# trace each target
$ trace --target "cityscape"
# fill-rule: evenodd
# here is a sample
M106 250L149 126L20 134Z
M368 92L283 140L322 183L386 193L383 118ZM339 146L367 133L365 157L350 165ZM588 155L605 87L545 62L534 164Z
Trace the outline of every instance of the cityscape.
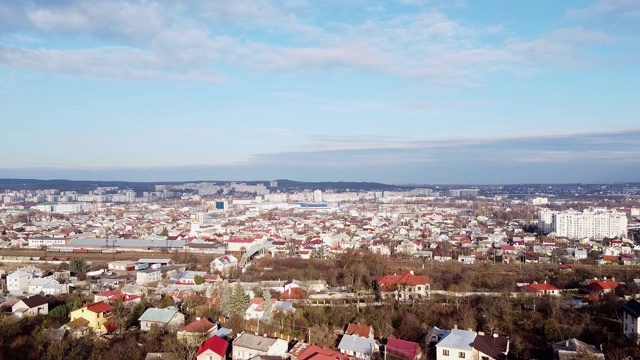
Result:
M484 358L495 359L559 356L635 356L638 342L640 278L640 183L619 184L405 186L368 183L303 183L286 180L253 182L129 183L125 186L97 186L87 192L88 183L57 180L66 189L36 188L42 182L29 180L0 180L4 187L17 186L16 190L5 189L2 195L0 253L5 324L46 321L38 326L40 341L63 341L49 346L66 356L95 357L96 349L71 356L83 342L97 342L122 358L241 359L264 357L271 359L328 357L339 359L367 359L387 356L408 359Z
M183 0L26 0L0 2L0 307L0 360L529 360L640 360L640 0L537 1L403 0Z

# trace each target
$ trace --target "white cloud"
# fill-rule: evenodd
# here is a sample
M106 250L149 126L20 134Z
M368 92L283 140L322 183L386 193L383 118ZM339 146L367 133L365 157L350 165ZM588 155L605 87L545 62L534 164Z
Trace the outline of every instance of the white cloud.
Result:
M490 24L469 26L434 7L398 14L388 14L353 23L341 22L326 22L320 27L314 23L313 10L321 5L300 1L289 2L239 0L228 2L187 2L173 7L164 2L142 1L124 2L80 1L54 5L44 2L33 8L25 5L0 6L0 22L11 17L13 30L28 29L29 36L47 38L84 36L96 40L81 48L56 48L56 41L44 48L0 44L0 64L5 67L14 67L64 75L114 78L219 81L225 78L218 70L225 66L248 68L260 73L296 71L352 70L434 82L473 85L480 84L487 75L497 71L522 72L558 67L587 66L598 56L591 50L594 45L611 44L615 39L604 32L577 27L557 29L530 39L494 39L501 33L503 25ZM605 11L611 4L602 0L598 6L591 12ZM273 40L263 33L284 34Z

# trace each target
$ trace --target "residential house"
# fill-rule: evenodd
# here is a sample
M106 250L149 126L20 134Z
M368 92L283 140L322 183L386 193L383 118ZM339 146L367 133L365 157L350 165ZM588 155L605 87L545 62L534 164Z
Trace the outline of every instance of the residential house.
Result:
M213 336L202 343L201 343L196 354L196 360L226 360L229 343L225 340L217 336Z
M37 294L42 293L46 295L59 295L64 293L68 293L68 284L62 284L50 277L45 278L34 278L29 281L28 292L30 294Z
M538 283L536 282L522 286L521 291L535 294L538 296L560 296L561 291L562 290L550 284L545 281L544 283Z
M476 336L476 332L457 329L452 329L441 341L436 344L436 360L461 359L473 359L473 344Z
M105 302L99 302L93 304L87 305L75 310L71 311L70 316L71 322L77 319L81 318L87 321L86 327L87 326L97 334L104 334L109 331L105 325L111 317L111 313L115 308L112 306Z
M249 249L254 246L260 244L255 239L251 238L230 238L227 242L227 250L230 252L240 252L245 251Z
M586 260L588 256L587 250L582 248L576 248L574 252L574 259L577 260Z
M292 360L347 360L350 358L338 351L333 350L328 348L324 346L320 347L314 344L304 344L308 345L301 350L295 359L294 356L291 356Z
M137 295L124 294L120 291L112 290L107 290L94 295L94 302L104 301L110 304L114 305L118 301L122 301L123 305L128 308L136 305L141 302L141 297Z
M175 281L175 285L196 285L195 281L195 277L199 276L205 279L206 272L200 271L184 271L179 273L172 276L171 278Z
M301 355L309 348L309 347L313 345L305 342L299 341L294 344L294 345L287 353L287 355L290 360L299 360ZM338 352L341 356L342 354Z
M18 270L6 276L7 288L8 292L12 295L22 295L28 291L29 287L29 283L33 278L33 273Z
M20 300L12 306L12 313L19 317L37 315L44 315L48 314L48 304L47 299L42 296L38 294L27 298Z
M485 360L506 360L508 355L510 342L508 337L501 337L496 334L490 335L486 335L479 333L475 338L472 345L474 354L472 359Z
M326 291L328 288L328 283L324 280L318 280L300 281L293 279L291 283L299 286L303 289L310 293L320 293Z
M196 320L190 323L183 328L177 332L177 339L196 345L202 342L202 340L210 337L218 328L218 324L210 322L207 318L203 318L197 317Z
M153 282L160 281L162 278L162 273L160 269L148 268L149 269L141 270L136 272L136 285L146 285Z
M399 275L387 275L377 279L378 290L382 299L390 297L399 300L409 300L425 298L430 298L430 279L428 275L416 275L411 271L407 273Z
M357 323L356 324L350 323L347 327L346 331L343 333L346 335L351 335L370 339L374 339L374 329L370 326Z
M293 284L289 284L285 286L285 290L283 293L279 295L278 299L281 300L295 300L306 299L307 295L305 291L301 288L297 286L290 286Z
M419 241L415 241L405 240L399 244L395 247L394 251L396 254L400 254L407 255L411 256L417 253L418 250L420 250L421 246Z
M128 295L134 295L142 297L143 295L147 295L148 291L146 287L134 284L128 284L123 286L120 290L123 294Z
M444 262L451 261L452 259L452 255L451 251L448 251L438 247L433 250L433 260L435 261Z
M230 255L225 255L217 258L210 262L210 269L212 273L216 271L223 272L228 271L229 269L237 267L238 263L238 259L233 255L229 254Z
M137 264L136 262L127 260L116 260L118 261L113 261L108 263L108 269L110 270L125 271L134 271Z
M640 344L640 323L640 303L636 299L632 299L626 303L621 307L622 319L622 331L625 336L632 340L637 344Z
M232 349L232 356L234 360L247 360L257 355L264 355L285 356L288 349L288 344L285 340L256 335L246 332L241 332L233 342Z
M605 360L605 355L594 346L583 342L577 339L574 338L554 343L552 345L554 360L568 360L589 359L598 360L598 359Z
M438 328L439 327L434 326L430 330L426 336L426 344L430 345L434 345L441 341L441 340L451 332L451 330L447 330Z
M166 308L148 308L139 319L140 323L140 327L142 331L149 331L152 327L156 326L168 331L174 331L184 325L185 317L176 307L171 306Z
M415 360L421 357L422 352L419 344L414 342L399 339L389 338L385 346L385 353L399 359L410 360Z
M65 334L69 333L72 338L78 338L86 336L90 334L91 330L89 325L89 321L81 317L79 317L73 320L68 323L61 326L58 330L58 340L61 340Z
M474 255L459 255L457 261L466 264L475 264L476 260L476 256Z
M247 309L245 312L245 320L256 319L262 319L264 315L264 299L260 297L256 297L251 300ZM293 303L289 301L276 301L275 299L271 299L272 307L272 315L279 313L287 314L296 312L296 310L293 306Z
M353 335L343 335L338 346L339 351L344 354L350 357L353 357L357 359L369 359L371 355L375 352L379 350L379 346L375 340L367 338L357 336Z
M620 287L619 283L613 279L607 279L605 276L604 280L598 280L597 278L592 280L590 279L582 283L585 288L589 293L594 294L600 295L608 293L613 292Z

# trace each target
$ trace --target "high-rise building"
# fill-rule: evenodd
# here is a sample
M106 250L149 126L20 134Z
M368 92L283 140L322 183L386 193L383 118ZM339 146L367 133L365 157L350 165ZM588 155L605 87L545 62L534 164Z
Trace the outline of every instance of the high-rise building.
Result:
M477 197L479 192L479 189L453 189L449 190L449 196L454 198L459 197Z
M547 209L541 209L538 214L538 226L545 232L555 232L556 236L574 239L585 238L601 239L605 237L612 238L618 236L626 236L628 222L626 214L622 213L614 212L601 208L589 208L581 212L576 210L571 209L566 211L558 212ZM551 224L549 224L550 215L552 218Z
M316 202L322 202L322 191L320 190L315 190L313 193L313 201Z

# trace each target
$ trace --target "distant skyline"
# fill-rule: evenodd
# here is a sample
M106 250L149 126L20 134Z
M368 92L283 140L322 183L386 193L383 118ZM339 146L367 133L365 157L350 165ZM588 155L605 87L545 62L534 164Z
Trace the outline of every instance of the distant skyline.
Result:
M497 2L397 0L393 1L343 0L221 1L137 1L12 0L0 2L0 116L2 127L0 178L155 181L181 181L197 179L235 180L372 181L387 183L547 183L640 181L640 1L628 0Z

